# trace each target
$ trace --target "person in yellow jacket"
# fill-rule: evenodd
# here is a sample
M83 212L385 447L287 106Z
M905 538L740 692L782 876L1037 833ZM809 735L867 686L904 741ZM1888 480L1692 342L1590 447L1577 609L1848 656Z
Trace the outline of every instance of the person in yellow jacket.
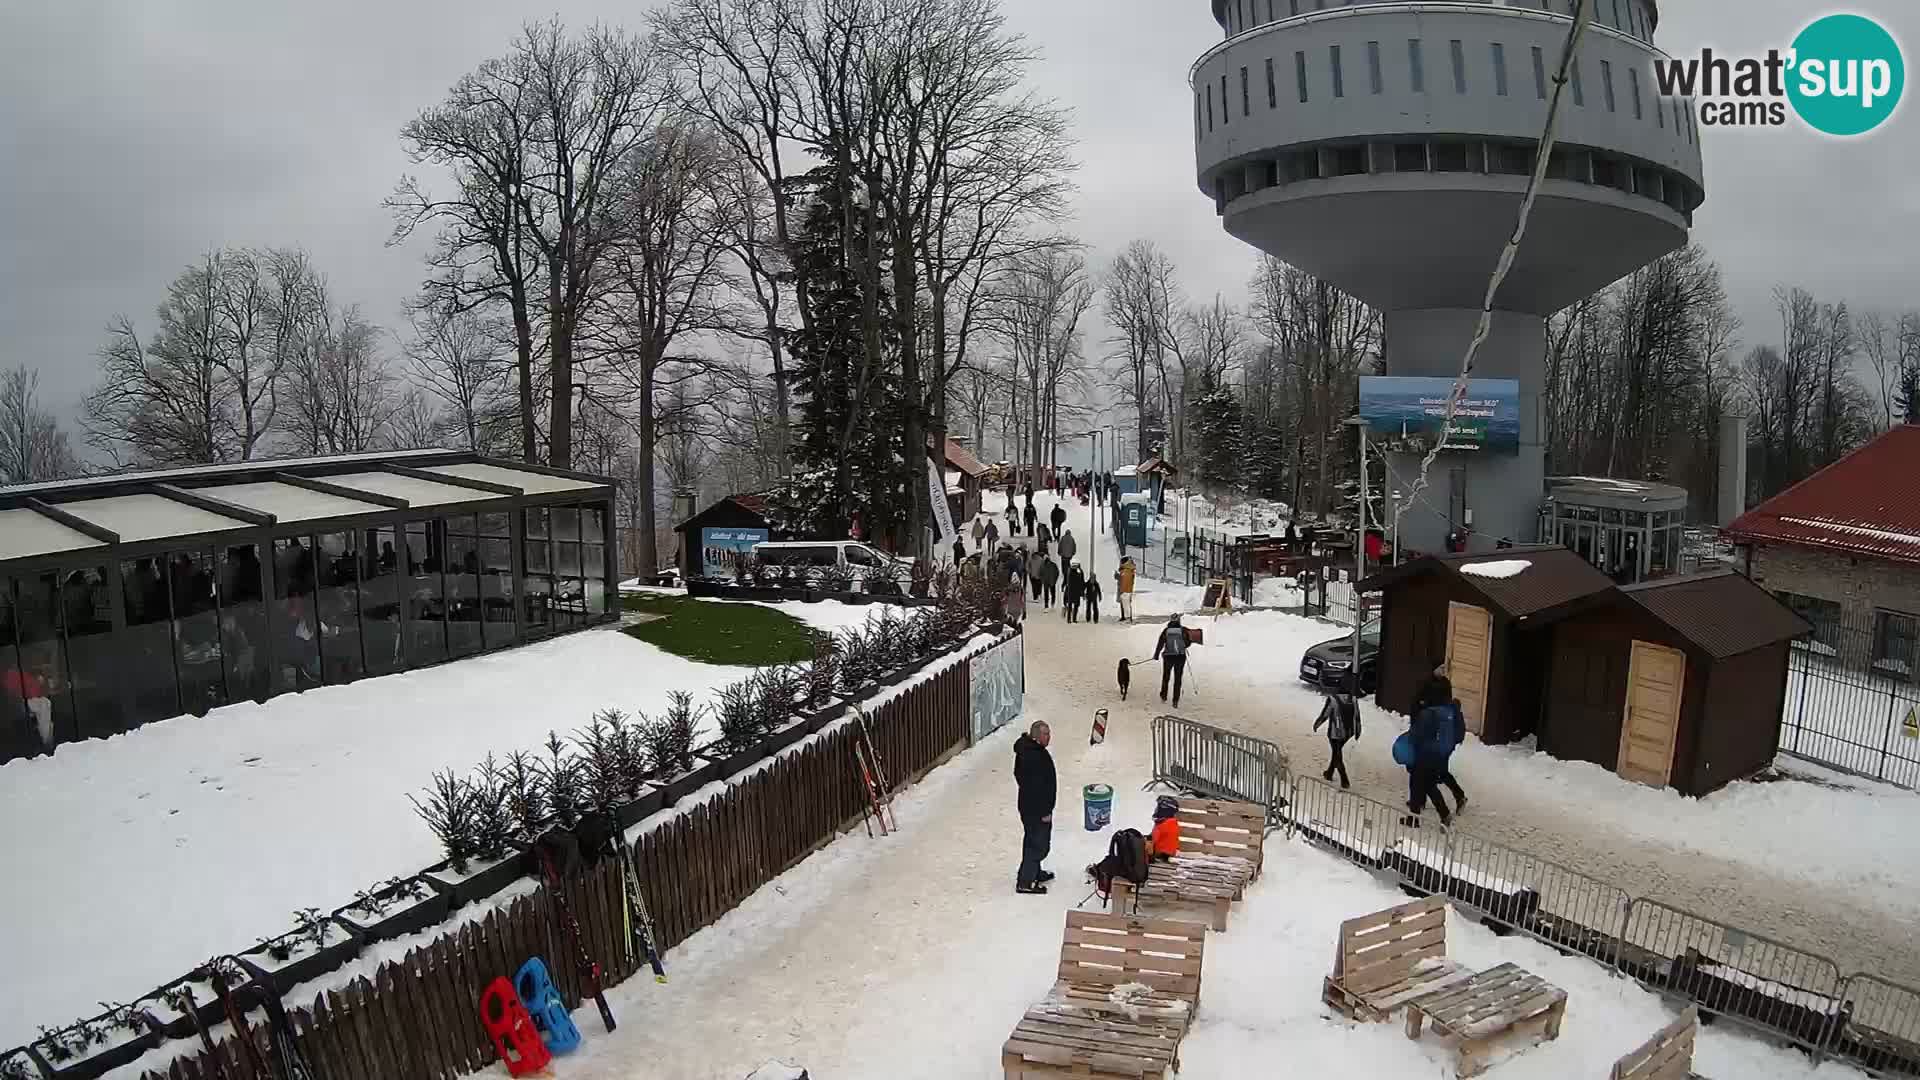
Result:
M1116 594L1119 607L1119 622L1132 622L1134 588L1136 571L1132 558L1128 556L1122 559L1119 569L1114 574L1116 582Z

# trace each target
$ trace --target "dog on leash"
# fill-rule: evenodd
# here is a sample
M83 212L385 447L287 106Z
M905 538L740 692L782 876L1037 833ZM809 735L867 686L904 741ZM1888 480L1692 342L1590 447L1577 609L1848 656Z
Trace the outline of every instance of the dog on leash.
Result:
M1124 701L1127 697L1130 685L1130 660L1123 657L1118 662L1116 673L1120 697Z

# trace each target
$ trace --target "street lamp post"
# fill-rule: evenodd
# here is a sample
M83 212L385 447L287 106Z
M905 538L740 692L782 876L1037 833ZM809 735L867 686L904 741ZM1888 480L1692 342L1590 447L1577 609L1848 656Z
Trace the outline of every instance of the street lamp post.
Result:
M1352 587L1352 601L1354 625L1351 666L1348 670L1353 680L1353 694L1359 695L1359 679L1358 675L1362 646L1363 607L1358 583L1365 575L1367 513L1368 505L1367 446L1367 428L1364 420L1357 416L1345 422L1355 427L1359 445L1359 500L1356 530L1355 575Z

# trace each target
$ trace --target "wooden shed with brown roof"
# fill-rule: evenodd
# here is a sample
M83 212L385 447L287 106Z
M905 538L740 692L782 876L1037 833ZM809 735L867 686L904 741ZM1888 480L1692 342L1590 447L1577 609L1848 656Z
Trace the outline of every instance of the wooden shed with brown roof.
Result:
M1553 625L1545 708L1537 731L1539 749L1565 759L1591 761L1630 780L1700 796L1765 768L1776 755L1792 640L1811 627L1762 588L1737 573L1725 570L1641 583L1595 595Z
M1513 741L1535 731L1543 704L1552 624L1585 600L1613 589L1611 580L1565 547L1540 545L1480 553L1423 557L1376 574L1359 583L1364 591L1380 591L1383 602L1377 702L1385 708L1410 714L1418 691L1439 664L1444 663L1471 730L1489 745Z

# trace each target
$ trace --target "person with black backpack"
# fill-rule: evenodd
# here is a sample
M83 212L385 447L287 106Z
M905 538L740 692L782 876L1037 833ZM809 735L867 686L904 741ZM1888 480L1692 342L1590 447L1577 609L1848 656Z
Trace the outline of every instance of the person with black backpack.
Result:
M1330 783L1337 771L1342 789L1350 789L1350 781L1343 757L1343 746L1347 741L1360 737L1361 722L1358 704L1353 692L1354 676L1350 672L1338 685L1327 692L1321 713L1312 728L1317 731L1325 724L1331 751L1330 763L1322 775Z
M1151 859L1147 838L1136 829L1125 828L1116 831L1111 839L1107 856L1098 863L1087 866L1087 871L1104 903L1110 895L1112 882L1118 877L1137 886L1145 884L1149 876Z
M1017 875L1016 894L1045 894L1045 884L1055 876L1041 867L1050 850L1053 815L1057 796L1057 779L1054 763L1047 748L1050 741L1050 726L1043 721L1035 721L1027 732L1016 739L1014 773L1017 789L1017 808L1023 827L1022 857Z

